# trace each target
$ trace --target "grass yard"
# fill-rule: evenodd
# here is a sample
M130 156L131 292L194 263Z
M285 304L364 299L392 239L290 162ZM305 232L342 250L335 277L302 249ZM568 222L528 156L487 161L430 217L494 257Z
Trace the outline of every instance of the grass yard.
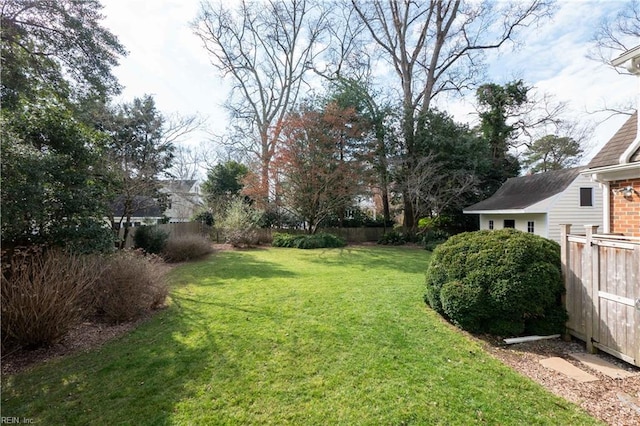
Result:
M95 351L52 362L2 380L2 416L25 417L47 425L181 424L186 425L237 424L288 424L457 425L480 424L521 425L577 425L598 423L573 405L546 392L540 386L520 376L485 354L479 345L440 320L422 301L428 252L387 247L350 248L325 250L268 249L221 252L201 262L183 265L172 271L171 306L130 334Z

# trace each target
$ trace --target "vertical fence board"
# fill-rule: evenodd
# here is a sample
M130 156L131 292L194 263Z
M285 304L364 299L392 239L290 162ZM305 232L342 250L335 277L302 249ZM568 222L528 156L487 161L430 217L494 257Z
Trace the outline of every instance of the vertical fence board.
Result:
M640 239L630 237L596 235L596 228L587 227L585 238L563 232L563 248L567 248L563 255L563 269L566 291L566 299L565 303L569 316L567 327L572 334L586 342L588 350L601 349L640 367Z

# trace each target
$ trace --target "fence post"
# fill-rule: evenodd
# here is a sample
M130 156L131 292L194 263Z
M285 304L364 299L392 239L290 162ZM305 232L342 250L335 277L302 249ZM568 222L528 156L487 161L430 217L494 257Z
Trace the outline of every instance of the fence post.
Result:
M575 297L575 295L566 295L569 289L568 282L569 277L570 251L570 245L568 239L571 229L571 224L561 224L561 268L563 281L565 290L561 297L562 306L566 309L566 305L567 297ZM571 338L566 323L563 335L563 340L570 341Z
M599 261L598 246L593 244L593 236L597 231L598 225L585 225L586 235L585 247L583 253L583 285L587 293L590 303L583 306L585 310L585 321L586 331L585 336L587 353L596 353L597 351L593 344L594 326L595 321L599 321L598 291L599 285Z

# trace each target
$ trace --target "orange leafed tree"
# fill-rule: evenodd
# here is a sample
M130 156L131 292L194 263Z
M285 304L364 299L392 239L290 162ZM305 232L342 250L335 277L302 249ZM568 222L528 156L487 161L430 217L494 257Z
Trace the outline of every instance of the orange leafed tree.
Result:
M284 121L281 136L281 146L276 155L274 164L277 170L279 185L279 199L282 206L303 220L306 230L310 233L315 233L322 220L333 214L341 215L347 207L352 206L356 196L362 193L366 178L364 163L360 158L359 149L361 131L357 115L353 109L342 109L333 104L328 104L324 109L318 110L306 106L295 112L289 114Z

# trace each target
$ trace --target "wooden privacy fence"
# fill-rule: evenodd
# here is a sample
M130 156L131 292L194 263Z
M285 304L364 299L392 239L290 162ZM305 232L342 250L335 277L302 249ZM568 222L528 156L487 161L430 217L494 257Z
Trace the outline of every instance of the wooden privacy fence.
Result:
M172 223L156 225L150 225L166 232L171 236L196 235L209 236L212 228L199 222L184 222L182 223ZM134 246L134 242L133 238L135 234L136 230L140 228L140 226L136 227L130 227L128 237L125 246L126 248L130 248ZM122 240L124 233L124 229L120 229L118 237Z
M569 316L567 326L569 333L586 342L588 352L594 352L599 349L635 365L640 367L640 238L596 234L598 226L586 226L586 235L574 235L570 233L572 225L562 225L561 254L566 291L565 303Z
M341 237L350 243L376 242L385 234L385 228L364 227L358 228L320 228L318 232L330 233ZM280 229L262 228L257 230L258 238L261 243L271 243L274 233L305 234L304 230ZM225 238L220 230L213 229L211 235L214 242L223 243Z
M224 243L224 236L220 230L197 222L187 222L183 223L175 223L156 225L151 225L167 232L172 236L179 236L192 234L196 234L211 237L213 242L220 243ZM385 233L385 228L363 228L323 228L320 232L327 232L341 237L350 243L377 242ZM277 229L258 229L258 239L263 243L270 243L272 240L273 233L281 232L284 233L305 233L301 230ZM133 246L133 237L136 231L140 227L131 227L125 247L129 248ZM125 231L122 228L119 232L119 238L122 239Z

